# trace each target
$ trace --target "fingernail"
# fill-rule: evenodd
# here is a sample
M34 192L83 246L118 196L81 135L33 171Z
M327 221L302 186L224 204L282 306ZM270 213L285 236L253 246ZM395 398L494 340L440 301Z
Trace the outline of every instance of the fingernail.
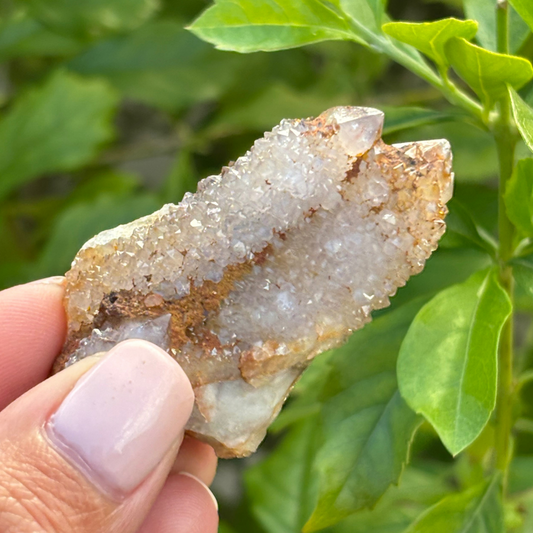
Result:
M98 363L81 378L48 422L46 432L58 451L82 471L94 483L110 495L119 497L132 491L150 474L171 447L183 434L184 427L191 413L193 401L193 392L189 381L182 369L168 354L156 346L142 340L129 340L117 345Z
M207 492L214 503L215 506L217 511L219 509L217 500L216 498L210 489L202 480L190 473L185 471L181 471L178 475L186 476L193 479L194 480L202 486Z
M27 284L31 285L37 284L42 285L56 285L63 286L66 284L66 280L64 276L54 276L46 278L35 280Z

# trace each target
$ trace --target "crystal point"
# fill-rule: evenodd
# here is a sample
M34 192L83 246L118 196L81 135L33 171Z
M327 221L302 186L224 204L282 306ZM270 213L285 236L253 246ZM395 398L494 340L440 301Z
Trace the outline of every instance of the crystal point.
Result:
M342 343L350 333L370 321L370 311L388 306L390 297L414 274L420 272L444 231L444 220L453 185L450 146L446 140L426 141L387 146L380 139L384 113L371 108L336 107L313 119L285 120L254 143L252 149L217 175L202 180L195 195L187 194L179 205L166 205L151 215L97 235L82 247L68 272L66 302L69 325L68 339L55 366L56 371L85 357L105 350L127 338L144 338L164 348L183 366L196 392L196 404L187 432L213 445L221 457L246 456L256 449L295 381L315 356Z

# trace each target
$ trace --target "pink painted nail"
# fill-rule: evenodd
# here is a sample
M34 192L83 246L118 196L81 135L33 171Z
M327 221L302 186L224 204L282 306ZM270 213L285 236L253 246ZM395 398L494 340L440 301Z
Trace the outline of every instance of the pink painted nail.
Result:
M72 462L96 484L112 496L119 497L132 491L151 473L177 439L181 438L186 423L191 413L194 397L190 382L181 368L168 354L153 344L140 340L129 340L117 345L98 363L81 378L49 421L46 428L47 434L60 453Z

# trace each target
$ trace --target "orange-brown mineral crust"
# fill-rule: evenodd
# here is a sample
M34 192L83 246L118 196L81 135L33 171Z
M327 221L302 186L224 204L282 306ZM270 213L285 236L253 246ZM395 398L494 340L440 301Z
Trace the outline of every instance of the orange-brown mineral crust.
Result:
M297 378L316 355L342 343L348 335L369 321L371 311L389 305L389 298L412 275L420 272L443 232L446 204L452 193L451 151L447 140L427 141L389 146L380 141L383 113L371 108L341 107L328 110L315 119L285 120L256 142L250 151L220 173L200 182L197 194L187 194L179 205L167 205L154 214L95 236L79 251L67 276L66 306L70 329L64 349L54 368L55 372L89 355L105 351L127 338L142 338L160 345L181 364L194 386L197 404L187 427L189 433L213 445L220 457L247 456L257 448Z

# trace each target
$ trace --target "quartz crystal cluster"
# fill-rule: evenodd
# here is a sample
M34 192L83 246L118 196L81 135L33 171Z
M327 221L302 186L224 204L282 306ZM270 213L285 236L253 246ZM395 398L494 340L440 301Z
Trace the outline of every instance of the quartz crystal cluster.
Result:
M314 119L285 120L254 143L250 151L216 175L201 181L195 194L187 194L179 205L169 204L150 216L99 234L83 246L67 274L66 306L69 323L68 339L55 367L56 371L84 357L110 349L116 343L129 338L144 338L162 347L180 363L191 380L196 396L195 409L187 427L189 433L213 445L220 457L246 456L256 449L299 375L316 355L343 342L349 334L371 320L371 311L389 305L389 297L414 274L420 272L444 231L445 205L452 195L451 151L446 140L425 141L388 146L381 141L383 113L372 108L336 107Z

